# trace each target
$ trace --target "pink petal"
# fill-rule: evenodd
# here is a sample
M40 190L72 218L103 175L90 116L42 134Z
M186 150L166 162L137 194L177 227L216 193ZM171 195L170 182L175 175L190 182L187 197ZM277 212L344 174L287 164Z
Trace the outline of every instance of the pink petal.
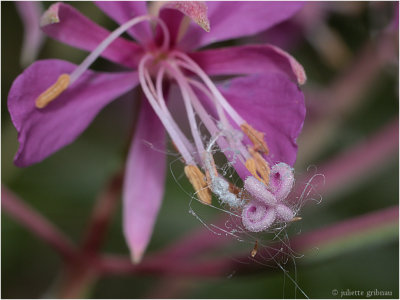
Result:
M36 58L42 45L44 40L44 36L40 29L39 23L41 14L43 10L42 3L38 1L19 1L15 3L18 12L24 25L24 36L21 55L21 65L25 67L32 63Z
M237 38L258 33L271 27L289 18L297 12L303 4L299 2L258 2L236 1L232 2L217 1L213 2L207 2L208 10L208 17L210 21L210 32L206 33L204 30L193 24L189 28L179 45L182 49L192 49L201 47L206 45L224 40Z
M277 203L275 198L273 194L269 191L268 192L267 188L264 183L261 182L254 177L250 176L245 179L244 185L244 189L248 192L256 199L260 202L264 203L268 205L274 205Z
M184 15L188 17L196 24L187 24L187 26L200 26L204 31L209 32L210 28L209 21L207 15L207 8L206 4L202 1L168 1L161 7L159 15L161 19L165 22L169 30L171 37L172 46L176 46L175 45L179 36L179 31L182 30L186 31L185 25L182 23Z
M15 158L15 165L22 167L38 162L70 143L87 127L99 111L110 102L126 92L136 86L138 81L136 72L116 73L105 73L86 71L81 77L45 108L39 109L35 107L35 100L42 92L55 83L60 74L72 72L77 67L73 64L59 60L41 60L33 64L17 77L10 90L8 97L8 107L12 121L18 132L19 148Z
M294 181L293 169L288 165L284 163L278 163L271 168L270 177L270 189L275 196L278 201L284 200L288 195L293 187Z
M164 4L163 8L175 9L179 11L190 18L196 23L204 30L209 33L210 27L209 21L207 15L207 7L205 3L201 1L170 1Z
M133 262L138 263L140 260L150 240L163 195L166 163L164 151L166 146L165 141L165 131L161 123L147 102L143 101L136 132L134 138L128 157L124 182L123 195L123 221L125 238L130 249Z
M267 72L284 74L300 84L304 84L306 80L306 76L303 67L290 55L281 49L271 45L252 45L248 46L243 46L205 50L189 54L202 68L208 75L233 75L246 74L263 73Z
M266 73L262 74L236 78L220 85L220 90L234 108L252 127L261 132L265 133L265 140L269 148L270 152L267 159L273 164L280 162L284 162L292 166L296 160L297 148L296 140L302 128L305 116L305 110L304 95L298 87L284 75L277 73Z
M41 21L42 30L48 35L53 38L68 45L89 51L91 51L111 33L109 31L101 27L87 18L74 8L69 5L62 3L55 3L43 14ZM128 67L135 68L143 52L142 48L135 44L134 42L128 41L122 38L117 38L102 54L102 56L112 61Z
M116 21L120 25L128 21L133 18L144 15L147 15L148 13L145 1L96 1L95 3L103 12ZM128 30L128 33L140 43L145 44L151 42L153 36L151 30L150 23L146 21L140 23L133 27Z
M246 229L252 232L258 232L263 231L269 228L273 223L275 221L276 215L274 208L265 206L265 205L257 201L252 201L244 207L242 213L242 223Z

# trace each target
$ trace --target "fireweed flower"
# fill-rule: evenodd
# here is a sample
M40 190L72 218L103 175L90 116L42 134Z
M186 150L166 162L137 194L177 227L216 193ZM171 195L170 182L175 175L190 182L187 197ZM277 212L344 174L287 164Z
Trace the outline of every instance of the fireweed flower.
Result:
M22 167L39 162L75 139L85 129L100 110L114 99L139 85L144 94L136 130L127 159L123 191L124 233L134 261L139 261L148 243L161 202L165 172L165 152L151 150L143 141L165 147L165 130L185 163L184 171L202 203L210 204L213 193L220 203L236 211L242 211L244 227L252 231L265 230L276 222L289 221L296 213L283 201L294 180L291 167L295 162L297 147L295 141L301 129L305 114L304 97L297 85L305 82L304 70L296 60L284 51L271 45L252 45L197 51L193 50L212 43L258 33L292 16L300 7L299 3L257 2L209 2L168 2L163 4L157 16L149 13L144 2L98 2L97 6L121 25L111 33L95 24L68 5L59 2L51 6L42 17L41 26L46 34L64 43L90 51L89 55L79 66L57 59L37 61L28 68L14 81L8 97L8 105L12 120L18 132L20 145L14 163ZM191 138L187 137L176 122L168 106L168 89L173 86L178 87L190 126ZM213 158L216 148L223 152L244 182L244 187L235 186L220 174ZM131 69L124 72L109 73L89 71L90 64L100 56ZM239 76L216 85L210 77L217 75ZM199 129L201 121L207 131L208 144ZM134 38L136 42L119 37L125 31ZM266 211L268 221L262 216Z

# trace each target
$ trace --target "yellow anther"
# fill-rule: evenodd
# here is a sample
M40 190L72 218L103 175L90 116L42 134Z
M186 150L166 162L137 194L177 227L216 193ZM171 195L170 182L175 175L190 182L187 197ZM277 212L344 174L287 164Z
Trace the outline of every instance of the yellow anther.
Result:
M49 103L55 99L69 86L70 80L70 76L67 74L63 74L58 77L57 81L41 94L40 94L36 100L36 107L41 109L42 108L46 107Z
M246 169L247 168L252 175L260 181L267 185L269 184L269 181L270 169L268 164L261 155L261 154L252 149L250 149L249 153L253 156L245 162Z
M262 153L267 154L269 153L269 150L265 141L264 140L264 133L260 132L256 130L248 124L244 123L240 126L242 130L251 141L252 142L254 146L254 150L255 150Z
M187 177L194 188L195 191L198 196L199 200L204 204L210 205L212 203L211 198L212 200L211 192L208 187L208 185L206 181L205 176L199 169L197 166L193 165L189 165L185 166L184 171Z

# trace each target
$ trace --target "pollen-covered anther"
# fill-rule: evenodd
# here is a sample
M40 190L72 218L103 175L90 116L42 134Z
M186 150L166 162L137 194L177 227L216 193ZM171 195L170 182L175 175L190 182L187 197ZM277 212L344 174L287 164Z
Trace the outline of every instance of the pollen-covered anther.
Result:
M266 185L270 184L269 183L270 170L269 165L264 159L261 155L261 154L252 149L250 149L250 153L252 157L248 159L245 163L246 167L253 176Z
M269 150L265 141L264 140L264 133L260 132L256 130L248 124L244 123L240 125L240 126L242 130L251 141L252 142L254 146L254 150L255 150L262 153L267 154L269 153Z
M70 81L70 76L67 74L63 74L58 77L58 78L56 82L47 89L41 94L37 98L35 103L37 108L42 108L46 107L49 103L55 99L64 91L68 88Z
M189 165L185 166L184 171L187 177L194 188L195 191L198 196L199 200L204 204L210 205L212 203L211 198L212 200L211 192L206 181L205 176L199 169L197 166L193 165Z

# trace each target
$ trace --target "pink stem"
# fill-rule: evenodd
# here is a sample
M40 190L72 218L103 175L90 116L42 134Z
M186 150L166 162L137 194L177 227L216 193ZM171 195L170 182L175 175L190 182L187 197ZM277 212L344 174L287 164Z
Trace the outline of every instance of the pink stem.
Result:
M361 232L368 231L374 228L383 226L397 222L398 224L399 214L399 205L390 207L347 220L341 222L327 227L314 232L308 233L292 239L291 246L298 251L302 252L302 251L323 245L333 241L336 239L348 237Z
M324 165L318 168L318 173L323 174L327 182L318 188L318 193L325 194L331 193L343 187L357 179L360 180L363 176L370 175L386 162L394 158L398 152L398 144L399 146L398 118L391 121L381 130L369 139L358 144L346 151ZM296 188L295 195L300 195L304 186L297 183ZM306 178L300 179L297 182L307 182Z
M3 185L1 189L2 197L2 207L7 214L23 226L52 247L67 261L73 261L77 259L78 253L76 248L73 244L63 233L36 211L21 200Z
M121 189L123 176L122 173L118 173L113 177L104 191L100 195L97 200L96 206L94 207L87 231L82 244L82 250L85 254L90 255L97 253L101 246L103 242L112 216L116 208L118 202Z
M234 270L239 271L243 273L247 271L254 271L262 266L250 262L250 252L234 258L217 258L213 260L202 261L190 260L180 261L159 255L150 259L145 260L139 265L133 265L128 258L113 256L104 256L97 266L99 272L104 275L119 274L168 274L169 276L204 277L225 275ZM331 226L308 233L302 235L292 239L290 243L292 249L297 252L301 252L333 241L344 236L351 236L355 234L370 230L374 228L398 222L398 206L394 206L380 211L371 213L335 224ZM259 255L263 255L266 258L271 257L276 255L279 248L271 246L268 250L264 249L259 249Z

